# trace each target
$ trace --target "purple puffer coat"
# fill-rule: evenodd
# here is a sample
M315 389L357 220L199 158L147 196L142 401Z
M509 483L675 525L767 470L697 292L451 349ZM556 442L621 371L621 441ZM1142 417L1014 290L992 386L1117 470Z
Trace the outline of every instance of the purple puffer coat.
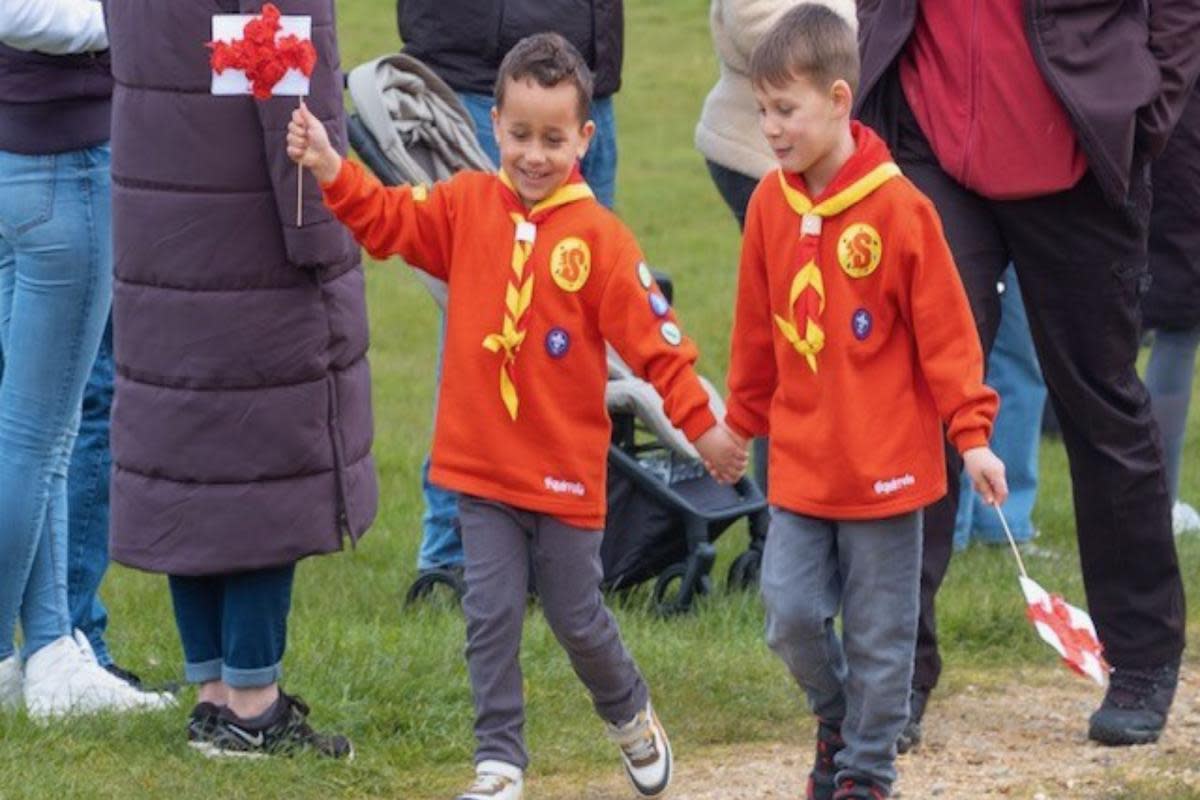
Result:
M297 168L285 156L285 131L296 98L212 97L207 49L213 13L259 13L263 0L122 0L106 4L114 79L112 151L115 284L113 309L117 378L112 423L112 556L136 568L181 575L205 575L281 565L342 548L344 535L356 540L375 518L378 488L371 452L372 426L364 281L358 248L343 227L324 209L316 182L305 175L303 227L296 228ZM311 15L319 60L307 104L326 123L340 150L346 139L332 0L275 0L282 13Z

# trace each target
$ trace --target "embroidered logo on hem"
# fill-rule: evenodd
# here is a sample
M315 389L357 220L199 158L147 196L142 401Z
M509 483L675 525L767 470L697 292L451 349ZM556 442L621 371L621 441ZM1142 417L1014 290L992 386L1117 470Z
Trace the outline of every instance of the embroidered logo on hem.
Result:
M544 479L544 487L549 491L560 494L568 494L580 497L585 496L585 488L582 482L573 481L547 476Z
M875 493L879 495L888 495L917 484L914 476L910 474L904 475L883 480L877 480L873 486Z

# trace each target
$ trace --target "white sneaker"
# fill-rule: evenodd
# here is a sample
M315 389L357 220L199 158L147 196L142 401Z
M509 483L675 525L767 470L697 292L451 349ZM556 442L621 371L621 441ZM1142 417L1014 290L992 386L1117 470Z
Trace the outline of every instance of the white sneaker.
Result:
M40 649L29 658L25 666L24 699L29 715L39 721L62 715L108 711L144 711L165 709L175 705L174 697L165 694L140 691L112 675L98 664L90 647L80 632L73 637L65 636Z
M656 798L665 795L670 782L672 770L672 751L665 731L648 701L645 708L626 724L607 726L608 737L619 747L627 776L639 797Z
M1173 531L1176 536L1200 531L1200 515L1194 507L1187 503L1177 500L1174 504L1172 510L1172 523Z
M22 697L22 674L19 656L14 655L0 662L0 711L14 710L20 706Z
M483 760L476 767L476 777L470 788L464 793L458 796L455 800L521 800L523 793L523 773L520 768L504 762L492 760Z

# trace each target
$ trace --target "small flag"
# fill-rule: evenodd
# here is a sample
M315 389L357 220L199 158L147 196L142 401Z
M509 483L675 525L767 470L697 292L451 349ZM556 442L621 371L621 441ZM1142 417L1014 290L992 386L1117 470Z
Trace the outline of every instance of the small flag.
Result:
M1061 596L1047 593L1040 585L1027 577L1022 576L1018 579L1027 602L1026 615L1034 625L1040 637L1058 652L1066 666L1079 674L1090 678L1103 687L1110 669L1105 659L1092 621L1086 612L1065 602Z
M212 41L205 44L211 51L210 62L212 69L211 92L217 95L239 95L252 94L256 99L264 100L272 96L306 96L317 56L311 40L312 21L310 16L291 15L283 16L274 4L268 3L263 6L261 15L214 15L212 19Z
M1090 616L1084 611L1067 603L1060 595L1049 593L1029 577L1002 510L996 504L995 509L1000 519L1020 571L1018 579L1027 604L1026 616L1034 625L1039 636L1057 651L1068 668L1104 686L1111 668L1103 657L1103 649Z

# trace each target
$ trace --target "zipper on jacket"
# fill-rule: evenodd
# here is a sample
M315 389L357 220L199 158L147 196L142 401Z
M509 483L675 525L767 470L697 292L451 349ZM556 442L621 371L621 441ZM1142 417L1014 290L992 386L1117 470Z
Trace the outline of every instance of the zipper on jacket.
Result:
M346 466L341 441L339 424L340 416L336 386L336 378L332 375L327 375L327 382L329 401L329 411L328 428L334 456L334 467L337 489L337 517L339 546L345 536L350 539L352 549L356 549L357 539L350 525L348 515L348 492L345 473Z
M968 85L967 124L961 166L961 183L969 188L970 159L971 148L975 133L978 114L981 50L979 28L979 11L978 0L971 0L971 23L968 47Z

